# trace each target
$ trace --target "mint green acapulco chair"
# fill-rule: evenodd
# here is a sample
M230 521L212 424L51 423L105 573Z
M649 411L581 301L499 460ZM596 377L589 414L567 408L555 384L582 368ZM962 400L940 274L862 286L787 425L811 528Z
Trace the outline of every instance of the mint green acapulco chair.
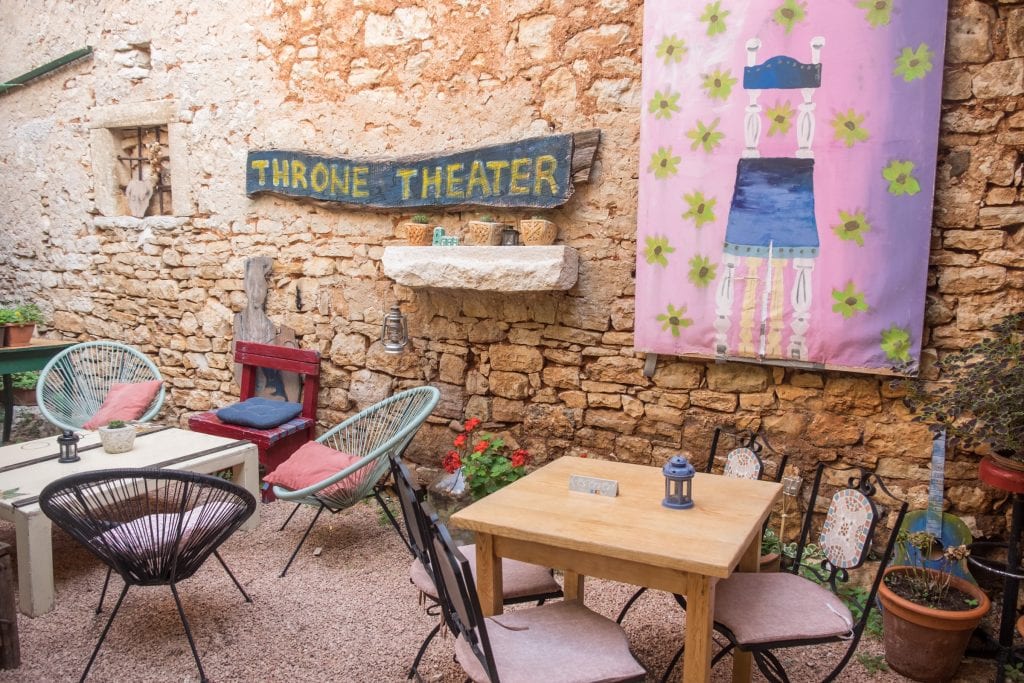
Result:
M390 470L390 457L399 457L440 399L440 392L434 387L425 386L406 390L377 403L349 418L315 440L322 445L358 457L357 461L315 484L298 490L291 490L275 485L272 490L279 500L297 502L296 507L285 521L280 530L284 529L302 504L317 507L317 512L280 575L285 575L319 517L325 509L335 514L370 496L375 498L401 537L398 523L379 495L378 483Z
M66 432L79 430L97 413L114 383L130 384L162 379L156 365L137 349L112 341L96 341L82 343L68 348L56 355L41 371L37 384L37 402L43 417ZM151 403L136 421L145 422L156 416L163 402L165 390L162 384Z

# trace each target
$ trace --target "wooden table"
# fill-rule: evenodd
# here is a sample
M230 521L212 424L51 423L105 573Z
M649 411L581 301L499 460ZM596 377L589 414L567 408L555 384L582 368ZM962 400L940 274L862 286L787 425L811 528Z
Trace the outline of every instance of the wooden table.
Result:
M13 420L13 408L14 402L12 374L42 369L50 359L66 348L79 342L69 342L33 338L28 346L16 347L0 347L0 373L3 377L3 396L4 418L1 443L9 441Z
M694 509L676 510L663 507L664 481L660 468L565 456L542 467L522 479L452 515L450 525L476 532L478 593L485 616L502 613L502 579L500 558L507 557L563 570L566 600L584 600L584 576L595 576L685 595L687 602L683 680L688 683L709 682L715 591L716 582L736 571L758 571L761 528L781 490L780 483L740 480L698 473L693 482ZM567 490L571 474L618 480L619 496L606 497ZM750 681L750 654L735 652L733 681Z
M105 453L100 446L97 432L86 432L79 443L80 461L68 464L57 463L58 449L56 436L16 444L0 448L0 491L17 490L8 497L0 498L0 518L15 523L18 568L19 606L22 613L32 617L51 611L54 606L54 591L51 522L42 512L38 503L39 492L49 483L61 477L80 472L123 467L154 467L210 473L231 467L233 481L246 488L259 500L258 456L256 447L251 443L166 427L156 427L140 432L131 451L115 455ZM259 523L259 506L241 528L253 530Z

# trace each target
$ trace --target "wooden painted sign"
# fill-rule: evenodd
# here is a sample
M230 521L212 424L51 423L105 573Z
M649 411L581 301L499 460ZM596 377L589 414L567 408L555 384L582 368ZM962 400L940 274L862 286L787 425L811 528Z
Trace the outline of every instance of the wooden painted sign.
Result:
M469 206L486 206L516 208L552 208L564 204L574 193L573 182L587 181L600 134L599 129L573 134L564 134L533 138L457 152L381 159L354 159L280 150L249 151L246 164L246 194L251 196L265 192L371 209L400 209L424 207L459 208Z

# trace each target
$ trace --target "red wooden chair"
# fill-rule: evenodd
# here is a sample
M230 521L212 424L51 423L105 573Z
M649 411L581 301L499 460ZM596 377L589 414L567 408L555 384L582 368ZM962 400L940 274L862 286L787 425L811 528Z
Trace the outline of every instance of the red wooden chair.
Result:
M238 340L235 345L235 362L242 365L240 401L255 396L257 381L257 369L264 368L296 373L302 376L302 411L296 418L270 429L260 429L221 422L213 410L189 417L189 428L194 431L220 436L251 441L257 445L260 463L266 473L272 472L298 448L315 437L317 401L319 388L320 356L319 351L307 350ZM273 494L264 490L264 501L273 500Z

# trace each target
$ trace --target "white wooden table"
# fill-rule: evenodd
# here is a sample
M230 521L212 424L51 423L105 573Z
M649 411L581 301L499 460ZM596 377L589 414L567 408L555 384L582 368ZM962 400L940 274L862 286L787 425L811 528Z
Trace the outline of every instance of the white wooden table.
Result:
M563 569L565 600L584 600L584 576L603 577L687 596L685 646L682 680L688 683L705 683L710 680L711 644L716 583L736 571L758 571L761 527L782 490L775 482L743 480L698 473L693 481L693 509L675 510L663 507L664 479L660 468L600 460L562 457L452 515L450 525L476 532L477 588L484 615L502 613L502 557ZM609 497L569 491L569 478L575 474L619 481L618 497ZM750 653L734 652L733 682L749 683L751 676Z
M250 443L173 428L156 428L151 433L140 432L131 451L115 455L105 453L99 445L98 432L85 432L78 445L80 461L68 464L57 463L57 436L0 447L0 491L17 490L0 501L0 518L15 523L19 590L19 606L22 613L34 618L54 608L54 589L51 522L42 512L37 498L46 485L66 475L103 469L120 468L155 467L209 473L231 468L234 482L244 487L260 501L257 447ZM241 529L254 529L259 523L259 505Z

